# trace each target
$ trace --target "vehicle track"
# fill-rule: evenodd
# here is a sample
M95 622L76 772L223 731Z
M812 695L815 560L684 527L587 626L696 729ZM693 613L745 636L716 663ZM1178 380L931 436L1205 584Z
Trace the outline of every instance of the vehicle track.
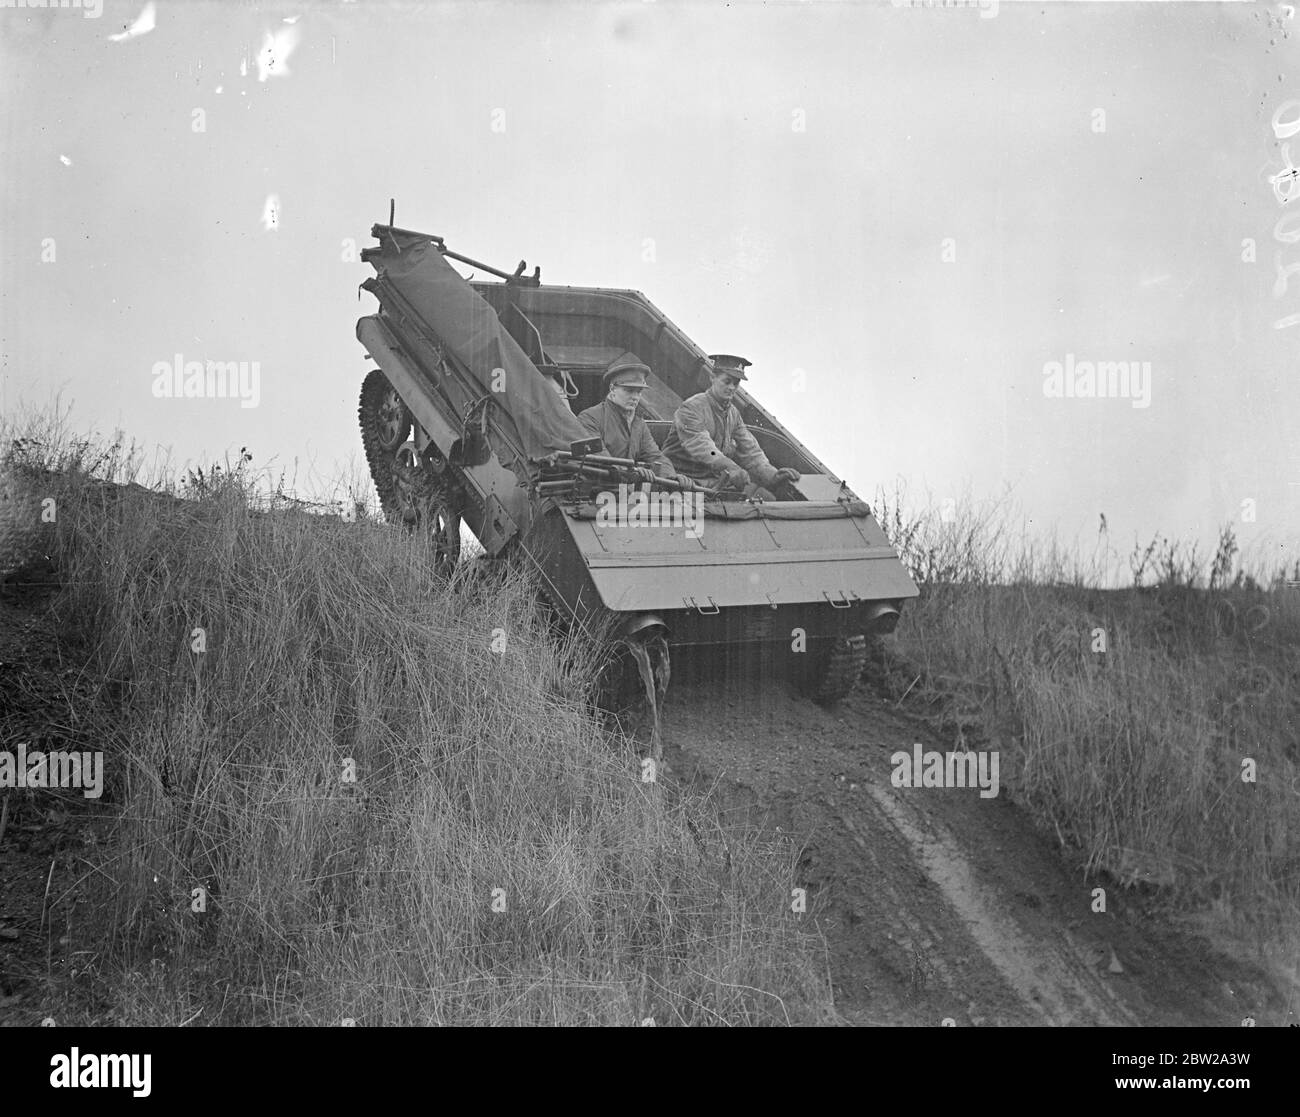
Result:
M945 752L954 746L873 693L858 691L833 711L825 711L767 678L707 685L681 682L678 676L666 702L664 740L671 769L682 782L715 787L725 816L739 825L756 823L791 837L799 851L794 885L809 889L809 922L826 940L837 1008L846 1021L859 1024L1143 1026L1156 1025L1239 1025L1244 1016L1280 1023L1286 1014L1284 997L1247 955L1228 956L1175 924L1166 901L1148 888L1123 889L1111 880L1084 877L1081 862L1036 828L1003 786L997 798L981 798L977 789L898 788L892 785L890 755L915 744ZM1107 912L1093 912L1094 888L1106 888Z

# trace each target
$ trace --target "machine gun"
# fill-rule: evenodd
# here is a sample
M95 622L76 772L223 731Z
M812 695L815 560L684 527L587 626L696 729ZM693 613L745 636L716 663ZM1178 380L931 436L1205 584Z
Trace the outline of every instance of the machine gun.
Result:
M542 476L534 485L538 495L553 497L580 493L585 489L601 485L624 484L649 487L651 491L686 492L707 491L714 497L744 495L738 490L709 490L691 478L672 478L656 477L649 483L639 474L641 469L633 459L619 458L602 453L603 445L597 438L572 443L569 451L556 451L541 460Z

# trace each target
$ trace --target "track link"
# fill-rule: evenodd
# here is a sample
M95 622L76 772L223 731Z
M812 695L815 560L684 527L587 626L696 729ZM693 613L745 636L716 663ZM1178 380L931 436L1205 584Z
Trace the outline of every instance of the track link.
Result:
M866 635L855 635L848 637L837 637L828 653L813 695L814 699L820 704L828 706L833 705L849 694L862 674L866 664L867 654Z

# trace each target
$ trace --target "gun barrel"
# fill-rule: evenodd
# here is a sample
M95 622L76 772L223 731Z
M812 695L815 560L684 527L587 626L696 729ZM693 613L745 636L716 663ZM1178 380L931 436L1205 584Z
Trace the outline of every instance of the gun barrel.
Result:
M554 457L560 461L569 461L577 463L589 463L594 465L609 466L624 468L633 468L637 465L633 459L620 458L601 454L595 454L576 456L567 451L556 451Z

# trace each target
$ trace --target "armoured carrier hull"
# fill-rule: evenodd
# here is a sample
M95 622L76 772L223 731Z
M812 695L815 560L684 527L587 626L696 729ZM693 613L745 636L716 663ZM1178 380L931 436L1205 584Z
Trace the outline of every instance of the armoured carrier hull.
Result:
M632 354L651 369L641 407L651 432L661 446L680 402L708 386L709 359L666 316L637 291L541 285L540 274L504 273L451 251L438 236L393 227L391 220L371 230L380 243L362 254L378 273L362 285L379 300L379 312L359 319L356 336L376 365L364 382L359 416L368 460L387 517L430 534L438 563L449 569L457 562L462 519L492 559L517 554L532 568L552 605L573 624L609 620L662 692L672 647L747 649L783 666L822 702L842 698L861 672L867 636L892 631L904 602L918 592L867 505L744 390L733 400L773 466L797 470L801 480L783 487L774 501L720 500L661 481L646 486L625 462L604 456L574 414L602 398L601 376L614 361ZM568 404L556 394L539 369L559 369L571 389ZM496 281L462 278L449 260L498 277Z

